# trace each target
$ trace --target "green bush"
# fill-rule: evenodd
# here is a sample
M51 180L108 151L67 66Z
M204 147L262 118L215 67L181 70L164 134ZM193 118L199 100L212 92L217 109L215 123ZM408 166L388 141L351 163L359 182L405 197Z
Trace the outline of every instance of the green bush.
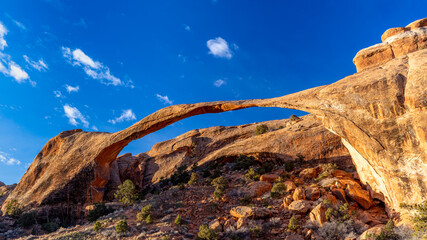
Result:
M123 203L125 205L133 205L136 201L138 196L136 192L135 186L132 181L128 179L129 180L125 180L122 185L119 185L119 189L115 192L114 196L119 199L119 201Z
M202 225L199 227L199 231L197 235L199 237L197 238L208 240L217 240L218 238L218 236L216 232L212 230L206 225Z
M129 227L126 221L127 220L120 220L117 224L115 228L116 228L116 232L119 233L123 233L128 231Z
M190 180L190 176L188 171L185 169L187 169L187 165L183 165L179 167L178 167L176 171L171 175L170 179L173 185L177 185L181 183L186 183Z
M220 176L222 177L218 177L212 180L211 184L213 185L215 189L214 193L214 197L218 199L221 199L224 194L226 189L228 185L228 184L227 180L224 177Z
M402 203L401 202L400 207L415 210L415 211L411 219L414 225L415 232L415 236L423 239L427 239L427 200L424 200L424 201L418 204L412 205L410 205Z
M32 226L37 222L36 219L36 212L32 211L30 212L28 212L21 214L20 218L19 216L18 224L22 226L27 229Z
M164 240L170 240L170 237L169 236L165 236L161 239Z
M300 226L299 227L299 222L297 218L294 216L293 215L290 219L288 226L288 229L291 231L296 231Z
M59 225L57 223L53 222L47 222L49 223L42 224L42 228L45 230L49 233L55 232L55 231L59 229Z
M260 135L266 133L268 130L268 126L264 124L260 125L259 124L256 128L255 133L255 135Z
M144 206L141 210L137 215L137 219L140 221L144 221L147 217L147 216L151 214L152 209L152 205L151 204L147 204L149 205Z
M323 204L327 205L331 205L334 203L332 201L328 199L324 199L323 202Z
M395 240L399 239L398 235L394 232L394 227L395 227L394 223L392 219L388 220L388 221L386 225L381 231L379 235L379 236L376 237L375 240Z
M148 225L149 224L153 223L153 220L150 214L146 217L145 221Z
M339 211L343 219L346 220L350 218L349 204L347 203L344 204L339 207Z
M255 172L254 168L250 168L246 174L244 175L246 179L252 180L255 181L259 181L260 176L259 174Z
M193 172L191 175L190 180L189 179L188 184L193 185L198 183L199 179L199 178L198 174Z
M325 211L325 215L328 220L330 220L332 216L336 215L336 210L330 207Z
M273 170L275 165L274 163L269 161L270 162L265 162L258 168L257 173L262 174L268 173L272 171Z
M182 220L180 215L178 214L176 218L175 217L175 221L174 221L176 225L181 225L182 224Z
M17 202L19 201L12 199L14 200L10 200L6 205L6 214L12 217L14 217L16 218L20 216L22 212L22 210L21 205Z
M100 203L96 203L94 209L89 211L88 215L86 217L88 221L92 222L96 221L99 217L106 215L113 212L113 209L105 206L106 205L102 202Z
M275 183L272 188L271 191L271 197L276 198L278 198L282 196L286 193L286 185L284 183L278 182L280 183Z
M249 157L245 155L241 155L234 161L234 165L232 169L233 171L240 170L246 170L250 168L252 166L256 164L256 161L254 157L252 156Z
M334 163L330 163L326 164L321 164L322 171L319 175L315 180L315 181L319 181L325 178L330 177L331 177L333 172L338 168L336 164Z
M102 228L102 223L100 221L96 221L93 227L93 230L96 232L100 231Z

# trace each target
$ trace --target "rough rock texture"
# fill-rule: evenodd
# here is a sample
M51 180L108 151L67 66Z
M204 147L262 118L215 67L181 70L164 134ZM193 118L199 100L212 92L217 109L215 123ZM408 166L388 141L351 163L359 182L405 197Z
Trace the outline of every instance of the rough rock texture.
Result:
M122 149L130 142L187 117L208 113L216 113L252 107L276 107L296 109L312 113L318 117L326 128L340 137L352 156L361 180L375 191L383 194L386 202L389 207L399 210L399 204L403 202L410 204L417 203L426 198L427 190L427 167L426 163L427 147L427 73L427 50L419 50L407 55L401 55L413 50L414 38L419 49L424 40L420 36L425 36L425 28L412 29L387 39L393 49L393 43L399 43L400 55L393 53L395 58L377 68L370 68L329 85L314 88L277 98L176 105L162 109L148 116L125 130L115 133L85 132L78 130L66 131L50 140L38 155L8 199L16 199L25 205L54 203L68 200L73 202L100 201L103 197L106 185L110 179L110 166ZM156 168L161 171L171 171L167 163L160 164L153 159L146 164L145 172L155 173L150 177L154 180L162 174L156 172ZM218 153L202 159L202 163L224 155ZM241 141L240 150L251 149ZM257 145L253 145L253 152L263 152ZM283 136L281 130L270 133ZM263 141L264 133L258 140ZM237 151L239 146L235 146L233 151ZM308 141L306 146L313 146Z
M382 43L360 50L356 55L353 60L358 72L368 68L374 67L385 63L394 58L402 56L407 54L427 47L427 18L418 20L405 27L392 28L385 31L381 38Z

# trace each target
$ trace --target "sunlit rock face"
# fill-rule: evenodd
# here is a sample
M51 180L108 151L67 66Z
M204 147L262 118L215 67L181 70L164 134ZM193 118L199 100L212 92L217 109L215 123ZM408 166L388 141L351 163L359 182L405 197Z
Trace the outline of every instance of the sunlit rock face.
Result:
M352 156L361 180L373 190L382 194L388 207L400 211L399 204L403 202L410 204L417 203L426 198L427 190L427 162L426 158L427 144L427 50L412 48L407 40L400 42L400 48L412 49L408 55L404 50L400 57L393 51L393 58L381 61L335 83L276 98L175 105L160 110L148 116L132 126L116 133L94 133L75 130L64 132L50 140L38 155L14 191L9 195L8 200L16 199L26 206L33 205L51 204L63 201L80 202L100 201L104 197L105 188L111 177L111 165L124 147L130 142L187 117L208 113L216 113L252 107L278 107L296 109L312 113L321 121L322 125L340 138ZM150 172L155 180L160 176L156 171L169 171L164 169L153 170L149 165L145 165L144 174ZM424 20L410 25L411 31L423 28ZM158 165L166 164L152 160ZM387 38L397 38L398 34ZM406 31L400 34L410 34Z

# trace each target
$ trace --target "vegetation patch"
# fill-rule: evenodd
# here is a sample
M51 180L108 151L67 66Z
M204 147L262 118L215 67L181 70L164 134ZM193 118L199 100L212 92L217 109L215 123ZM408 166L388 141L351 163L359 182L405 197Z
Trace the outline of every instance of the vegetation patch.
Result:
M134 183L131 180L127 179L129 180L125 180L122 185L119 185L118 189L115 193L114 195L115 197L116 198L125 205L134 205L138 197L138 195L137 195Z

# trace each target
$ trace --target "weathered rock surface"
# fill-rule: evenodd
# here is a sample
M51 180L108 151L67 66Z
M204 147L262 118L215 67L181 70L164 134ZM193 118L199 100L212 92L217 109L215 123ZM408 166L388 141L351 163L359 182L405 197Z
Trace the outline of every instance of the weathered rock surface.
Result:
M356 55L353 60L358 72L368 68L374 67L385 63L394 58L402 56L407 54L427 47L427 17L414 22L405 27L392 28L385 31L381 38L382 43L360 50Z
M7 199L16 199L24 205L36 205L63 202L67 199L76 202L100 201L103 197L106 185L110 179L111 170L110 166L122 149L130 142L187 117L208 113L215 113L253 107L278 107L296 109L312 113L320 119L325 127L340 137L352 156L361 180L375 191L383 193L385 201L389 207L399 210L399 204L403 202L410 204L421 202L427 195L427 167L426 163L427 147L427 76L427 50L419 50L425 43L425 30L421 21L410 26L411 30L388 38L386 41L392 49L394 58L386 63L382 60L376 63L383 64L378 68L363 67L363 71L326 86L321 86L278 98L176 105L162 109L148 116L127 129L116 133L84 132L80 130L66 131L51 139L37 156L16 188ZM152 174L147 178L154 180L172 169L168 163L159 164L154 158L145 164L145 171ZM235 151L240 150L261 153L263 148L255 144L252 149L242 141L231 149ZM205 162L224 156L227 151L223 148L222 153L211 154L200 161ZM269 133L271 137L284 134L283 129ZM266 139L264 134L259 137L260 143ZM312 142L304 142L308 146L313 146ZM286 144L293 145L289 140ZM315 136L312 140L318 142ZM286 148L282 144L279 148ZM306 152L312 151L311 147Z
M323 225L323 223L327 222L326 214L325 214L327 209L326 206L325 206L321 203L322 204L318 204L310 213L309 216L311 221L315 222L320 225Z

